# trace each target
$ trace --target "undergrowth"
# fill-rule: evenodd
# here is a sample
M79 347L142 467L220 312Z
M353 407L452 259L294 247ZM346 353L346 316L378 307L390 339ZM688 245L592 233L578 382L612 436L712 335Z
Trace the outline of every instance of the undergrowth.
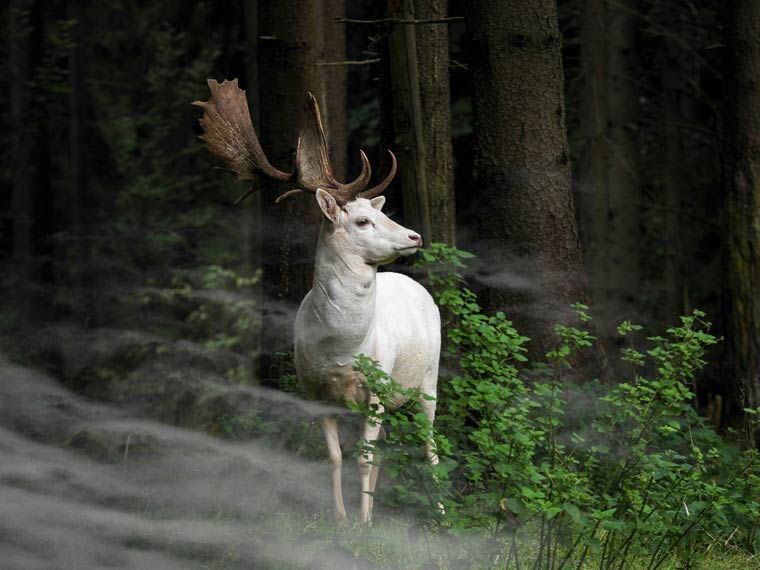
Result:
M459 273L468 254L439 243L422 252L422 262L438 303L449 318L443 364L454 376L440 383L435 431L415 404L397 410L365 405L358 408L364 415L387 426L388 439L370 444L381 455L386 483L378 486L378 502L414 517L427 535L456 543L444 562L447 567L562 569L695 568L711 550L732 548L751 557L760 546L760 470L756 451L742 451L722 440L694 410L692 386L695 375L705 366L705 352L717 342L703 313L696 310L660 336L649 336L644 347L631 343L619 354L633 372L608 387L592 379L580 385L566 380L573 355L592 346L594 338L584 327L590 318L586 306L575 304L578 326L556 325L557 344L543 362L527 362L524 338L502 312L487 316ZM401 388L369 358L359 355L355 366L383 404L402 394L417 403L423 394ZM433 467L424 460L424 441L433 436L441 462ZM625 337L642 328L625 321L617 331Z

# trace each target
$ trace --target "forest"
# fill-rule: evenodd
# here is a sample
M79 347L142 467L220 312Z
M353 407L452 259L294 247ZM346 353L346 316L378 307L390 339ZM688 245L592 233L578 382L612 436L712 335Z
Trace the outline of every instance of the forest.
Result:
M0 43L0 142L0 567L12 570L73 568L354 569L760 569L760 2L753 0L247 0L182 2L178 0L8 0L0 10L7 38ZM316 120L321 126L335 186L357 180L382 191L382 212L421 237L423 247L378 270L402 273L425 285L440 309L442 340L436 397L397 382L370 355L356 354L351 370L376 400L333 402L314 397L297 378L293 328L300 302L313 285L320 227L331 223L323 194L313 189L276 199L294 186ZM243 172L224 157L235 141L214 146L209 124L217 84L239 86L271 174ZM325 416L341 418L338 457L319 425ZM357 465L368 458L380 481L366 499ZM348 520L332 504L336 461L342 475ZM385 440L362 440L361 427L383 424ZM372 523L356 517L368 500L375 505ZM435 423L425 414L436 403Z

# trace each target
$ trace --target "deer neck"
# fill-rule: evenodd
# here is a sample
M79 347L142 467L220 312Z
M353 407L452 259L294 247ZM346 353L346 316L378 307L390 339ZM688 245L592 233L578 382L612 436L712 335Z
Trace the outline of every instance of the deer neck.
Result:
M376 279L377 267L366 263L333 233L323 227L317 247L313 286L311 296L311 303L315 316L324 328L324 332L349 350L359 347L373 325L376 299Z

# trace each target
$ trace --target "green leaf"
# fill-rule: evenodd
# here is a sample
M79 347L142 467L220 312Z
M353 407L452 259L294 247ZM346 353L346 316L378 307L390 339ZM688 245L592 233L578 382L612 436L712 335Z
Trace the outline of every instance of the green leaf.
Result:
M564 503L563 507L565 511L574 523L579 524L581 521L581 515L580 511L577 506L569 503Z

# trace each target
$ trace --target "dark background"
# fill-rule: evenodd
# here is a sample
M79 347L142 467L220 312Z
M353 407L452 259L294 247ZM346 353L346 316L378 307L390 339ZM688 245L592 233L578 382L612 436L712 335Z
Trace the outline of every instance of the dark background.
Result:
M212 373L222 382L281 384L280 375L289 372L288 341L295 306L308 288L318 219L312 200L302 196L275 207L272 184L258 180L259 192L235 206L233 200L250 188L216 166L197 138L200 111L189 103L209 98L205 79L237 78L247 92L255 125L271 162L289 170L307 89L320 99L337 177L350 179L358 173L360 147L370 156L376 179L388 172L387 148L399 155L401 171L388 191L388 212L432 241L445 241L478 254L467 277L491 310L504 310L534 342L535 355L550 345L549 324L563 319L571 301L593 301L599 335L614 373L617 321L641 322L652 335L699 307L729 341L716 350L698 391L700 409L735 425L757 379L756 299L745 291L745 311L731 311L731 243L746 243L749 253L739 263L750 291L756 264L755 234L722 217L739 151L731 87L739 78L726 39L742 32L720 2L567 0L537 3L379 2L109 2L12 0L2 11L5 39L0 47L3 162L0 174L1 350L11 359L44 367L82 393L111 401L140 401L165 419L180 422L197 393L161 384ZM405 27L417 35L417 85L423 102L419 133L401 98ZM536 21L559 27L535 53L558 73L546 75L512 55L533 48L531 33L507 28ZM421 158L409 149L409 135L425 148L428 219L415 208ZM563 157L558 186L543 186L547 169L530 159L547 149ZM423 19L453 17L449 22L407 26L390 23L337 23L336 17L370 20L410 15ZM541 131L543 106L556 93L564 94L552 133ZM147 367L163 387L141 392L139 380L121 381ZM738 200L751 228L753 198ZM491 44L491 30L506 43L503 53ZM745 350L730 349L742 328ZM614 380L608 371L592 367L590 374ZM580 237L585 263L584 273L576 245ZM522 175L509 169L524 159Z
M631 341L643 352L681 316L700 308L722 341L708 353L706 370L696 379L694 405L728 444L715 453L721 473L703 472L702 449L693 469L669 472L676 482L701 478L714 499L735 481L748 487L715 503L756 514L756 480L733 446L757 446L747 407L760 407L760 4L755 0L387 0L130 1L8 0L0 12L0 303L0 565L4 568L313 568L315 550L350 555L344 567L357 568L351 540L394 562L418 548L416 567L432 568L430 546L413 519L383 519L369 530L330 523L330 478L316 418L336 409L303 399L293 370L291 332L297 305L310 286L320 215L311 196L296 196L276 206L273 199L288 188L263 178L240 183L199 142L201 110L190 103L209 99L208 79L237 79L247 96L257 133L272 164L290 172L308 90L319 100L337 179L350 181L360 170L359 149L368 153L375 183L388 173L390 149L399 159L398 175L386 193L386 212L430 242L444 242L475 253L464 275L486 312L503 311L530 340L523 377L556 346L555 323L578 324L571 303L590 304L597 342L574 360L562 379L572 381L563 436L588 424L595 397L632 374L618 353ZM742 530L728 517L713 535L697 526L706 556L745 539L747 552L756 548L756 517ZM688 494L673 493L671 526L658 535L655 556L669 533L689 532ZM349 444L344 447L346 503L353 514L359 494ZM623 342L615 327L624 319L645 326ZM499 488L491 504L498 520L511 517ZM440 387L456 369L456 358L443 354ZM491 562L496 530L482 538L481 554ZM461 537L442 533L437 544L458 552ZM614 451L622 438L621 423L601 443ZM391 267L423 279L406 258Z

